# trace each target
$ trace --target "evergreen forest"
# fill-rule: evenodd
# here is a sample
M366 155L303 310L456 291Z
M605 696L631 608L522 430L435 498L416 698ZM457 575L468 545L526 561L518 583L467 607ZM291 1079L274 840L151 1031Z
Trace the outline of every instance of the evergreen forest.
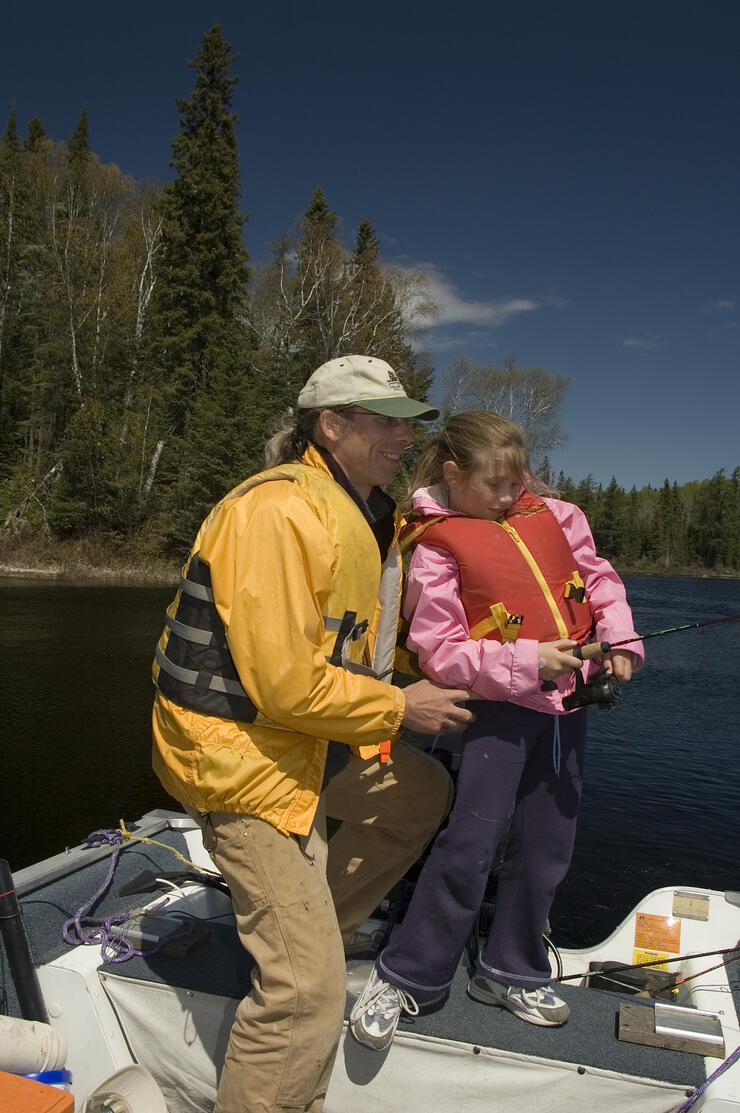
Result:
M285 417L310 372L327 359L350 351L377 355L396 368L410 394L425 399L434 385L433 361L413 348L414 331L435 314L423 275L386 264L371 219L363 220L347 245L321 188L310 183L304 212L287 231L277 230L268 261L251 263L245 244L238 151L232 106L235 56L216 25L206 33L192 63L194 82L190 96L177 99L180 127L172 143L173 179L163 186L135 181L113 164L102 164L92 149L86 109L67 141L52 140L37 117L21 132L13 106L0 141L0 565L41 566L52 563L127 568L142 575L177 566L207 510L239 480L262 466L264 441ZM605 489L589 476L580 481L551 474L546 453L563 440L557 411L569 381L508 361L502 369L476 367L460 357L455 389L446 393L447 410L477 405L499 408L525 425L542 476L589 515L599 550L622 570L740 576L740 468L687 484L626 491L613 479ZM401 494L408 472L398 477Z

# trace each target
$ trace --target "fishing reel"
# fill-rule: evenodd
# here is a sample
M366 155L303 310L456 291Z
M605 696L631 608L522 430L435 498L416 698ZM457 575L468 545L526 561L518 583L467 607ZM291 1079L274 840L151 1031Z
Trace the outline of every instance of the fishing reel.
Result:
M583 679L580 672L576 673L576 690L562 700L564 710L569 711L590 705L594 705L601 709L613 709L622 693L620 683L614 675L603 669L595 675L586 683Z

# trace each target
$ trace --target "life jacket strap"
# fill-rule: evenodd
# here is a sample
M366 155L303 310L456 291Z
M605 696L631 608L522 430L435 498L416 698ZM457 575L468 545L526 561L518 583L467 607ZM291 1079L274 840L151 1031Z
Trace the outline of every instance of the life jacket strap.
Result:
M502 642L516 641L524 620L524 615L509 612L502 602L490 605L490 616L482 620L473 626L470 631L470 637L474 640L479 640L493 630L498 630Z
M180 577L180 590L186 594L201 601L214 602L213 592L211 588L203 584L198 583L183 576Z
M368 624L366 620L357 623L357 613L353 611L346 611L341 619L324 616L325 630L337 630L337 634L331 654L326 656L329 663L338 667L350 668L350 663L344 659L343 651L345 643L354 641L361 637L367 629ZM361 671L362 666L351 671Z
M444 519L444 514L421 520L409 520L402 528L399 534L399 549L402 555L403 555L418 542L425 531L431 526L436 524Z
M207 646L224 645L224 637L219 637L217 632L187 625L167 614L165 618L165 624L178 636L183 639L200 645Z
M222 677L184 668L173 663L162 651L158 645L155 651L155 657L162 670L179 682L193 687L200 691L212 691L239 697L248 701L254 711L253 719L257 713L257 709L248 696L240 682ZM251 718L243 721L252 721Z

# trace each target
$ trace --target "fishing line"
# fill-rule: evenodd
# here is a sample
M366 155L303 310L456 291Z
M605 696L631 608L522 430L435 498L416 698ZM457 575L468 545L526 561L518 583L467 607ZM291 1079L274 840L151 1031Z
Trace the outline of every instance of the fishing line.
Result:
M612 649L639 641L643 641L673 633L722 623L740 621L740 614L713 619L709 619L652 632L644 635L639 635L614 642L597 642L585 644L574 649L571 654L580 659L587 660L607 653Z
M740 953L737 946L735 947L661 958L661 962L669 963L680 962L692 959L730 955L735 956L727 962L731 962L740 959ZM639 963L610 967L608 974L620 973L643 968L654 967L656 963L656 959ZM562 982L588 977L594 971L587 971L576 974L562 976L558 980ZM725 965L728 963L722 963L718 965Z
M708 619L693 623L686 624L663 630L622 640L611 644L613 648L636 641L643 641L651 638L685 630L723 623L736 621L740 620L740 614L732 616L728 616L715 619Z

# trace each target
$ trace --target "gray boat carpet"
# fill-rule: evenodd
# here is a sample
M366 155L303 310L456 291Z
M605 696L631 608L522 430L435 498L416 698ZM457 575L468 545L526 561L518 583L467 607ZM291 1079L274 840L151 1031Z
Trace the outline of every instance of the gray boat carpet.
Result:
M598 1067L627 1074L698 1086L705 1078L702 1056L619 1042L615 1035L620 1002L637 998L602 990L566 984L558 989L571 1007L571 1020L560 1029L540 1028L524 1023L505 1010L476 1003L465 994L467 975L461 966L444 1007L401 1021L402 1030L488 1047L559 1060L585 1067ZM208 922L208 935L183 958L157 953L109 966L110 971L119 976L149 980L238 999L250 990L251 959L240 946L232 923ZM107 858L92 863L68 877L26 894L21 901L26 928L35 961L39 964L51 961L69 949L62 939L62 925L103 884L110 863ZM121 897L119 890L144 870L175 872L186 868L169 852L148 844L129 844L122 852L111 887L90 913L98 918L133 908L152 900L152 893ZM6 995L5 1012L19 1014L5 955L0 951L2 981ZM177 831L169 831L156 835L157 839L186 853L184 838ZM733 975L736 1000L740 999L740 976L735 968ZM350 969L362 959L350 959ZM348 994L347 1015L353 1001Z

